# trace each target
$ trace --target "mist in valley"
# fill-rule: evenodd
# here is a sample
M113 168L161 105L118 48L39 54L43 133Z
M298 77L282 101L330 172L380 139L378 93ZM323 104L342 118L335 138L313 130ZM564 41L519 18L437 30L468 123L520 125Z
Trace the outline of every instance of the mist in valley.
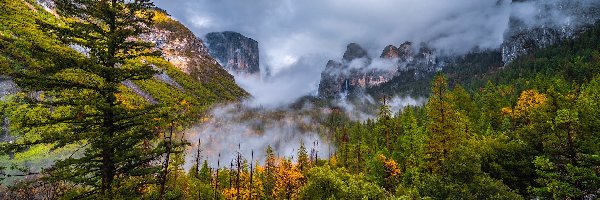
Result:
M383 47L410 41L418 48L423 44L435 49L441 55L462 55L473 50L499 49L511 32L511 23L519 22L521 28L587 25L583 20L570 17L574 11L562 10L560 6L565 0L512 2L507 0L461 0L440 2L436 0L413 1L405 0L383 0L376 3L360 1L322 1L312 0L299 2L262 0L249 2L241 2L237 0L226 0L217 2L205 0L186 1L180 0L158 0L156 4L172 13L174 17L190 27L198 36L209 32L229 30L238 32L259 41L261 77L236 75L236 82L253 96L244 102L217 107L207 114L208 121L186 131L186 137L192 145L188 148L187 167L195 160L198 141L202 150L201 156L215 167L219 153L221 166L227 165L239 151L246 160L250 160L250 153L254 150L254 161L263 162L266 147L270 145L279 156L290 158L296 155L300 142L304 142L309 152L314 149L322 159L336 152L327 141L327 132L319 118L327 116L327 108L307 104L301 109L292 109L291 105L306 97L318 98L317 90L323 69L329 59L340 60L346 46L350 41L362 45L374 59L370 62L353 61L348 69L374 69L395 71L398 67L397 62L378 58ZM342 96L330 104L342 109L351 120L360 121L376 118L377 105L382 101L365 94L349 100ZM424 97L394 96L387 100L394 113L406 106L422 105L428 100ZM594 1L576 1L582 8L598 3Z

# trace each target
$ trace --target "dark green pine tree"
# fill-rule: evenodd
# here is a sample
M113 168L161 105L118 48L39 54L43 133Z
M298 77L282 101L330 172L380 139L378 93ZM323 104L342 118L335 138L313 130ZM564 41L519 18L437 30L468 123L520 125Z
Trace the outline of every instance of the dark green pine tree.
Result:
M19 110L13 114L15 124L23 138L16 147L24 148L36 144L51 144L55 149L71 145L80 145L80 150L70 157L56 162L43 176L47 181L66 182L73 185L73 192L66 193L67 198L106 198L110 199L133 195L143 185L153 183L159 169L150 164L159 158L165 148L153 144L159 136L156 131L159 106L144 106L136 108L127 107L119 97L121 82L149 79L156 73L150 65L144 62L143 57L161 55L152 49L153 45L140 40L139 36L147 32L152 22L154 5L148 0L55 0L56 7L64 22L57 25L40 23L52 34L66 44L82 47L85 51L85 56L66 48L60 49L48 49L49 45L42 43L32 43L32 60L43 60L33 65L25 66L18 64L11 65L11 71L7 74L13 77L15 82L29 95L21 95Z

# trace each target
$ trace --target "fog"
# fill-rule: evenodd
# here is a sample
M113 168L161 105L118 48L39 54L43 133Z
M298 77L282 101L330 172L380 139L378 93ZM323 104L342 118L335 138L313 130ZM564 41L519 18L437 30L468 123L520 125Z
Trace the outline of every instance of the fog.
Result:
M509 27L509 19L520 19L527 27L573 24L583 19L577 19L571 16L578 11L569 11L561 9L563 5L570 4L582 7L597 6L600 1L590 0L532 0L522 3L513 3L509 0L379 0L372 1L352 0L283 0L277 1L265 0L242 1L238 0L156 0L156 5L166 10L201 37L207 33L218 31L235 31L259 41L260 55L260 66L265 78L267 70L272 78L265 80L252 80L238 77L238 83L253 94L259 103L279 105L294 101L298 97L315 93L320 78L319 74L323 69L328 60L340 60L347 44L351 42L359 43L368 50L370 55L379 55L386 45L397 45L409 40L415 44L424 43L444 54L463 54L475 48L482 49L499 48Z
M230 162L236 158L238 151L246 161L252 160L263 163L265 159L267 146L271 146L275 152L275 156L295 159L301 142L304 142L309 155L317 156L321 159L329 157L332 146L325 140L328 134L319 123L319 116L324 116L326 109L315 109L308 105L304 109L293 111L285 109L271 109L251 106L252 102L238 103L215 108L208 116L208 121L185 132L186 139L193 144L186 150L186 170L194 164L197 154L198 143L200 138L201 160L207 160L212 167L216 167L219 160L222 166L229 166ZM251 151L254 151L254 159L252 159Z
M250 1L234 0L156 0L156 5L166 10L176 19L180 21L201 37L210 32L231 31L238 32L259 42L261 77L236 76L236 82L254 96L249 100L236 106L231 105L215 109L208 122L189 131L188 139L195 143L200 138L207 157L214 165L215 157L220 151L222 163L229 163L239 143L245 158L249 158L250 149L255 151L255 158L264 159L264 151L267 145L273 146L280 155L289 156L295 153L300 140L305 140L309 149L312 142L320 140L320 133L299 128L306 122L312 124L316 120L304 115L294 116L294 112L288 112L288 116L275 120L258 121L253 118L246 119L240 116L244 111L259 108L263 109L255 118L272 119L263 116L278 112L301 97L316 94L321 74L328 60L340 60L348 43L354 42L360 44L375 58L372 62L356 61L350 64L350 69L374 68L384 70L392 70L397 66L395 61L377 59L384 47L391 44L397 46L409 40L415 44L425 43L429 47L436 49L439 54L460 55L474 49L498 49L508 33L511 19L520 21L520 28L577 25L582 19L572 17L573 12L560 9L565 2L585 7L599 4L597 0L533 0L522 3L513 3L509 0L380 0L373 1L355 0L254 0ZM355 102L351 103L342 98L334 104L344 109L355 120L363 120L374 117L372 113L362 111ZM427 100L419 97L395 97L391 99L392 110L396 112L406 105L421 105ZM371 103L378 101L368 96L363 96L360 101ZM258 122L265 129L259 133L255 131ZM327 148L322 145L316 148L325 153ZM195 152L195 146L189 150Z

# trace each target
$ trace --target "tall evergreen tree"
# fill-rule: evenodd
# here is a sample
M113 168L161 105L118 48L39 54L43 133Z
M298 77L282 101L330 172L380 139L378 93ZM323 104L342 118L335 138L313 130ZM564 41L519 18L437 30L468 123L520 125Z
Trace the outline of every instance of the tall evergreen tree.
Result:
M264 187L264 192L265 194L268 199L272 199L273 197L273 192L275 188L275 184L276 166L276 158L274 154L274 151L270 145L269 145L266 150L265 171L266 169L265 180L263 181Z
M80 47L85 55L77 55L76 51L63 49L64 53L55 49L49 49L47 44L31 44L36 51L34 60L47 56L53 57L35 65L26 66L14 64L7 74L13 77L15 81L28 95L21 95L19 109L12 113L14 125L23 137L16 147L24 148L37 144L51 144L55 149L70 145L80 145L81 153L77 153L64 160L57 161L45 177L50 181L66 181L74 185L74 194L78 198L86 197L95 198L117 198L128 193L136 192L140 185L151 183L155 180L150 175L159 171L149 163L161 155L162 148L154 148L147 144L158 137L154 129L157 125L158 106L145 106L133 107L124 105L125 100L121 98L121 83L128 80L142 80L151 78L156 72L150 65L144 62L143 57L152 57L160 54L152 50L153 44L139 40L139 36L147 32L152 22L154 4L147 0L55 0L56 7L64 22L57 25L41 24L66 44Z
M427 153L426 151L429 166L427 167L432 171L436 172L449 156L452 149L457 146L460 141L461 134L459 131L460 128L459 123L459 117L455 109L452 105L450 99L450 91L448 87L447 79L442 75L437 75L434 79L430 98L426 108L428 120L428 126L427 128L430 134L429 140L427 144Z
M304 171L308 169L309 160L307 151L306 149L303 141L300 141L300 147L298 150L297 154L298 162L298 166L300 170L300 171Z

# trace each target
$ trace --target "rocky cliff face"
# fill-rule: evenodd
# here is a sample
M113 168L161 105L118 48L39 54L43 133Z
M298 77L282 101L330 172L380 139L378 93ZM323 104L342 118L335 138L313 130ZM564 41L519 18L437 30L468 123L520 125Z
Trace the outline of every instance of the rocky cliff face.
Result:
M157 48L162 52L164 58L182 71L193 76L202 83L210 83L214 78L223 76L227 79L234 81L232 76L227 74L219 65L217 61L209 54L208 49L202 40L194 35L187 27L167 16L167 19L159 21L157 23L148 34L142 36L143 39L156 44Z
M579 32L585 30L586 26L593 25L596 21L600 19L600 1L590 0L581 0L577 1L569 0L526 0L514 1L512 3L531 3L536 9L534 15L533 23L521 18L515 14L511 16L509 24L509 29L505 34L505 40L501 48L503 61L506 65L518 57L533 52L534 50L544 48L557 43L565 39L574 37Z
M335 98L362 91L371 87L378 86L389 81L394 77L402 73L411 73L411 76L420 76L421 73L432 72L440 69L441 64L438 60L435 51L422 45L417 53L413 53L414 48L411 42L406 42L398 47L391 45L386 46L378 59L371 59L366 51L360 45L353 43L349 44L341 62L330 60L321 75L321 81L319 85L319 96L326 98Z
M17 93L19 90L15 83L8 77L4 76L0 76L0 100L3 100L6 96Z
M15 83L8 77L2 76L0 76L0 101L4 101L5 97L9 95L17 93L19 90ZM5 142L14 140L14 138L8 135L9 125L9 121L7 117L4 117L3 113L0 113L0 142Z
M248 94L236 84L234 77L225 70L210 54L208 49L203 40L193 34L189 29L179 22L173 19L165 13L158 11L155 18L156 23L149 33L145 34L141 38L155 44L157 49L161 51L164 58L180 70L185 73L191 76L214 93L219 96L238 96L240 95L245 96ZM168 76L163 73L155 77L155 78L175 87L180 87L172 82Z
M206 40L210 54L219 61L220 64L226 69L231 72L239 74L252 75L260 73L259 64L259 53L258 42L250 38L244 36L239 33L227 31L229 32L214 32L206 35Z

